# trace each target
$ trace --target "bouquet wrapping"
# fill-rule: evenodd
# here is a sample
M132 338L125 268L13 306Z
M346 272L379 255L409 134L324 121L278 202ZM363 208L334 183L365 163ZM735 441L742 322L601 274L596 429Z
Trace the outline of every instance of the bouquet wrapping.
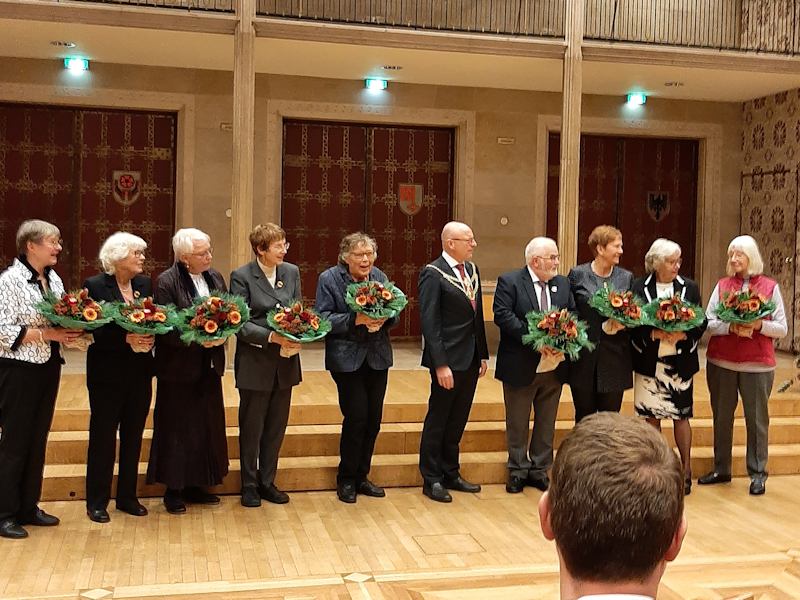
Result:
M332 328L330 321L321 317L316 311L304 307L300 301L294 301L288 306L279 306L267 314L267 323L271 328L285 337L298 343L309 343L322 339ZM281 347L281 356L289 357L297 353L297 350L285 350Z
M724 293L716 309L717 318L722 321L733 324L748 325L771 314L776 308L775 303L763 296L748 290L746 291Z
M181 340L186 344L210 342L215 343L222 343L229 337L236 334L250 318L249 308L244 299L240 296L216 291L212 291L209 296L199 297L194 301L193 305L179 312L175 324L180 333Z
M618 291L608 286L602 286L591 298L589 304L603 316L609 319L613 319L630 329L642 325L642 301L630 291Z
M96 329L111 322L111 317L106 315L106 307L92 299L89 295L88 290L84 289L66 292L59 297L51 292L45 294L42 301L36 307L51 324L69 329L75 329L89 331Z
M178 316L173 305L164 306L156 304L151 297L141 298L137 292L132 303L116 302L108 304L108 314L119 327L131 333L143 335L162 335L171 331L178 321Z
M397 316L406 306L408 302L407 298L401 290L391 282L366 281L352 283L347 286L345 296L346 303L355 313L362 313L373 319L388 319Z
M703 308L695 304L684 301L677 294L669 298L657 298L642 308L645 316L645 324L660 330L670 332L684 332L695 328L701 325L706 317ZM661 339L659 347L659 357L677 354L676 346Z
M569 357L572 361L576 360L583 349L593 350L594 345L588 338L587 324L565 309L544 312L536 311L529 312L526 316L529 332L522 337L523 344L529 345L540 352L545 348L553 349ZM543 355L537 368L537 373L545 372L554 370L563 359L563 357Z

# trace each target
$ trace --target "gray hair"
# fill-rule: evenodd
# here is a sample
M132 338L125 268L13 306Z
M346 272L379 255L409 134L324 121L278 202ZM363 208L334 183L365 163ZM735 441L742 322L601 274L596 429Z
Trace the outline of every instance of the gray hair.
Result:
M46 238L51 237L60 237L60 232L59 228L52 224L43 220L31 219L23 222L19 227L16 234L16 239L17 249L20 254L27 254L27 242L40 243Z
M347 257L358 245L367 245L371 247L377 259L377 244L374 238L362 232L356 232L346 236L341 240L339 248L339 260L340 264L347 264Z
M734 273L730 261L730 257L734 251L739 251L746 255L749 262L747 275L759 275L763 273L763 260L757 244L754 238L748 235L743 235L735 238L731 241L728 247L728 262L726 266L726 272L731 277Z
M531 260L534 256L538 256L538 254L544 246L551 244L556 245L555 240L547 237L535 237L530 240L525 249L524 254L526 264L529 264Z
M681 249L680 245L673 241L663 238L658 238L652 244L650 248L647 252L644 259L645 269L646 273L652 273L668 258L677 253L681 253Z
M99 251L99 259L105 274L112 275L116 273L116 263L127 258L131 252L142 251L147 248L147 244L141 237L125 232L116 232L106 239Z
M209 235L199 229L193 228L184 228L178 230L172 238L172 246L175 259L178 262L183 255L191 254L194 250L194 241L211 243L211 239Z

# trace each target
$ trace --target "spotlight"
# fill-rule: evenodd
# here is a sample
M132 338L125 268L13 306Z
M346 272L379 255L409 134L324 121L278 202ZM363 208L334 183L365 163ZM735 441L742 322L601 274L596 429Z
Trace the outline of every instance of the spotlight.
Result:
M89 70L89 60L84 58L76 57L68 57L64 59L64 67L71 72L76 73L83 72Z
M643 106L646 102L646 94L639 92L634 93L627 94L627 99L626 101L629 106Z
M386 90L388 86L388 81L384 79L374 78L369 78L365 79L365 88L372 91L377 91Z

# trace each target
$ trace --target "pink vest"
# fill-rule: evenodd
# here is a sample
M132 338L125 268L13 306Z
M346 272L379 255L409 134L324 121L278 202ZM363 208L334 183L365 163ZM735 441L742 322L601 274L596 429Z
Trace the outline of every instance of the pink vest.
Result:
M707 357L733 363L757 363L775 367L774 343L773 339L763 335L759 332L754 332L752 338L746 338L731 334L723 336L711 336L707 351ZM761 274L750 278L749 289L768 298L772 297L773 291L777 283L773 280ZM743 279L737 276L724 278L719 281L719 289L720 305L726 292L737 292L742 289Z

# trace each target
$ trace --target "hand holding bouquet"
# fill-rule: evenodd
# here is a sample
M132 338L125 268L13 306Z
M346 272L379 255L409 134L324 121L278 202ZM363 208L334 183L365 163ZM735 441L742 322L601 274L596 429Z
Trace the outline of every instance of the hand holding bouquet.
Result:
M680 296L674 294L671 298L655 299L643 308L646 324L654 327L653 337L660 340L659 356L675 355L677 351L676 346L678 341L686 338L685 332L700 326L706 317L702 307L682 300Z
M324 319L316 312L303 306L301 302L295 301L290 306L284 307L279 306L267 314L267 324L277 333L299 344L313 342L323 338L331 329L331 324L328 320ZM282 346L281 356L288 357L295 354L300 350L292 349L285 350Z
M542 354L542 358L537 369L537 373L553 371L566 355L573 361L577 359L580 353L584 348L592 350L595 346L588 340L587 325L566 309L545 312L533 311L526 315L529 333L522 337L523 344L529 345Z
M249 319L250 315L249 308L242 297L230 294L213 291L209 296L197 298L193 304L179 313L177 321L177 327L181 333L181 339L185 344L198 343L206 347L212 347L224 343L227 338L236 334Z
M404 309L408 302L404 293L391 282L365 281L367 282L356 282L348 285L345 295L345 300L348 306L359 315L364 315L366 319L357 319L357 324L365 324L371 333L377 332L386 320L394 317Z
M776 308L775 303L759 294L749 291L725 292L722 297L716 311L718 319L731 324L731 331L743 337L752 337L752 333L756 329L758 321L771 314Z
M112 318L105 314L105 307L89 297L88 289L84 289L70 292L66 292L59 297L50 292L45 294L43 300L37 305L37 309L45 316L50 323L67 329L89 331L96 329L110 322Z
M642 301L630 291L619 291L604 285L592 297L589 302L590 306L603 316L623 326L615 329L638 327L642 324Z
M162 335L172 330L178 319L177 314L173 306L163 306L155 304L152 297L141 298L138 292L135 292L133 303L115 302L108 305L108 313L117 325L129 333L126 337L127 342L135 352L149 352L152 348L155 335Z

